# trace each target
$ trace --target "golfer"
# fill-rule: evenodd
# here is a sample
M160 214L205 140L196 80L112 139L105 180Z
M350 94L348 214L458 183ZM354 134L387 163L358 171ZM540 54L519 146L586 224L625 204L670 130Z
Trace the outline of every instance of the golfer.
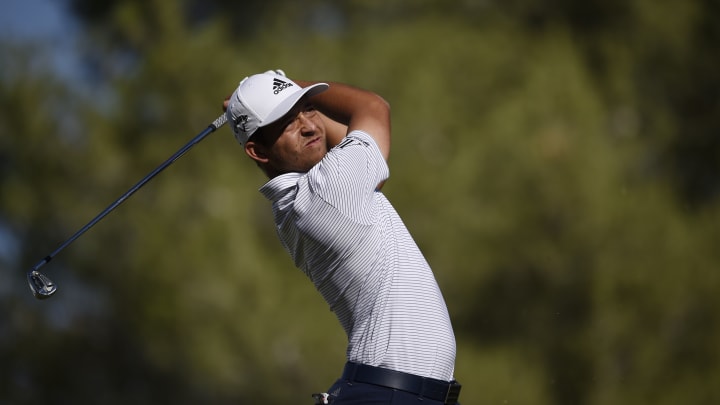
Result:
M387 161L390 149L390 109L386 101L374 93L338 83L322 83L290 80L282 71L270 71L245 78L224 105L234 135L246 153L270 179L259 191L272 203L277 233L296 266L306 274L334 312L348 337L347 362L339 379L324 393L314 395L317 404L420 404L424 405L457 404L460 386L453 377L456 349L455 340L446 305L430 267L394 208L380 190L389 175Z

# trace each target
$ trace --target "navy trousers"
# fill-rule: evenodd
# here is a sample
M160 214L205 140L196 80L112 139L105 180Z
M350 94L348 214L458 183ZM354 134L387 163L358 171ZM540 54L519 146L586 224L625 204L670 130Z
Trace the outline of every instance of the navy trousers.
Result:
M329 399L329 404L334 405L437 405L443 405L443 401L434 401L427 398L422 398L417 395L402 391L370 384L338 380L328 389Z

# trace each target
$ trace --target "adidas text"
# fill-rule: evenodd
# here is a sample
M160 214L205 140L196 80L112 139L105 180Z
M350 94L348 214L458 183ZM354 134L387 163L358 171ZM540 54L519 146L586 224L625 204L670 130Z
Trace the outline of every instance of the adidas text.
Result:
M278 94L283 90L289 87L293 86L293 84L292 83L288 83L278 79L274 79L273 82L273 86L274 94L276 95Z

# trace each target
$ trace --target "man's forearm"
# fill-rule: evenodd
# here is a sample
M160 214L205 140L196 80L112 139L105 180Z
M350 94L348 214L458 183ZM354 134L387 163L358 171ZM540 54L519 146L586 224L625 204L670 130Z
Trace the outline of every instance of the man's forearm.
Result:
M329 150L330 149L337 145L344 139L348 132L348 127L341 123L336 121L321 113L322 119L325 124L326 132L326 142Z
M390 146L390 121L389 106L386 101L377 94L340 83L330 83L330 89L312 97L312 102L319 111L334 121L347 126L347 132L357 129L365 131L374 138L384 157L388 158ZM303 87L311 85L317 82L297 80L297 84ZM331 139L339 142L345 134L339 139Z

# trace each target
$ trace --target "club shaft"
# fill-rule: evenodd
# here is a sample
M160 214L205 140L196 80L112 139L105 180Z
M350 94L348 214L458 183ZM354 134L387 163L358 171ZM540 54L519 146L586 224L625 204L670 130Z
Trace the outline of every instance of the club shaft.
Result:
M33 266L32 270L36 271L53 259L58 254L91 228L116 208L158 174L169 166L207 136L226 123L226 116L224 114L219 117L203 131L197 135L165 161L147 175L106 208L99 214L64 242L56 249Z

